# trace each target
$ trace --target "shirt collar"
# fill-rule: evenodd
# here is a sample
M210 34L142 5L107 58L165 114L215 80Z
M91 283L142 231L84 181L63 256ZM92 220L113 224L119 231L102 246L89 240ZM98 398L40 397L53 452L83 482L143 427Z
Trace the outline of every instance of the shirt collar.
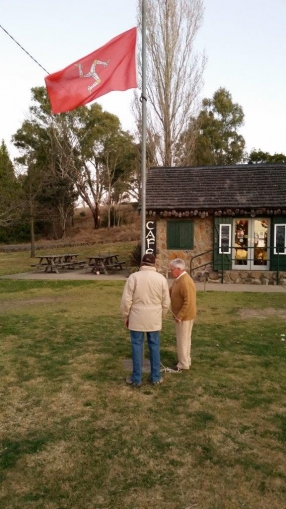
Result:
M185 272L187 271L183 271L176 279L177 280L182 276L187 273Z

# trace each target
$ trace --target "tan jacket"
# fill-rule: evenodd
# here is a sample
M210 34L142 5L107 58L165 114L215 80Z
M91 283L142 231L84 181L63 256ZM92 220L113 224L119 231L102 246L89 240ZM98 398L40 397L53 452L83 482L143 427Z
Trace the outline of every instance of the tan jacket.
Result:
M185 273L175 280L174 280L173 284L170 289L171 303L171 307L172 311L175 316L183 321L192 320L196 317L196 288L192 278L186 273Z
M166 278L157 272L155 267L142 266L139 271L130 275L125 285L122 297L120 309L122 316L125 320L129 320L128 329L138 331L148 332L161 330L162 326L162 317L167 314L170 304L170 300L168 284Z

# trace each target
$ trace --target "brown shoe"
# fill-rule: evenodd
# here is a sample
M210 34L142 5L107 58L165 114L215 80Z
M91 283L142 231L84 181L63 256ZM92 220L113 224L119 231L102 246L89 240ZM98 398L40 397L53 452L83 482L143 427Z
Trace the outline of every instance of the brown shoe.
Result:
M176 365L172 365L170 369L173 371L181 372L182 370Z

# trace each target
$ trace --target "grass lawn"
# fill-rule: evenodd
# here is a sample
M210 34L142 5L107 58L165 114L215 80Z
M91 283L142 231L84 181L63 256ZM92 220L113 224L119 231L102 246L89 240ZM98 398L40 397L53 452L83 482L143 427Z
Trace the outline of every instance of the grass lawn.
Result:
M123 362L130 357L129 335L119 315L119 305L124 283L119 281L24 281L0 280L0 367L1 373L0 452L0 507L10 509L286 509L286 293L258 293L198 292L198 315L193 331L191 371L183 373L164 374L164 383L159 386L150 386L146 372L140 389L125 385L124 378L128 373ZM174 325L170 315L165 319L161 339L162 364L168 366L176 360Z
M92 245L75 246L51 248L47 247L44 249L36 250L36 257L42 255L48 254L77 253L79 254L79 259L81 260L87 257L105 253L107 254L112 253L118 254L120 260L124 260L128 263L128 259L133 249L139 242L133 241L123 241L125 242L108 243ZM23 272L32 272L34 269L30 266L36 263L39 259L30 257L30 251L9 251L5 252L0 252L0 276L22 273Z

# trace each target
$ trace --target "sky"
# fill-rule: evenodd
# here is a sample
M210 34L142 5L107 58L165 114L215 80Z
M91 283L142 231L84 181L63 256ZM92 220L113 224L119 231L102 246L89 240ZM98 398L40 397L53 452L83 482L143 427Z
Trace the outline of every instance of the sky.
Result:
M260 149L270 153L286 153L286 0L204 0L204 20L195 40L196 52L205 52L208 62L204 75L204 87L200 96L210 98L221 86L231 94L233 101L241 106L245 115L243 127L239 130L246 142L246 150ZM67 0L0 0L0 24L45 70L33 60L0 28L0 141L4 139L11 158L17 157L18 152L11 142L11 138L29 115L29 108L32 104L31 97L31 87L45 86L44 78L47 74L56 72L99 48L114 37L136 25L137 0L105 0L101 3L94 0L82 0L78 3ZM133 132L134 122L131 110L133 90L122 92L112 92L98 99L104 110L119 116L123 129Z

